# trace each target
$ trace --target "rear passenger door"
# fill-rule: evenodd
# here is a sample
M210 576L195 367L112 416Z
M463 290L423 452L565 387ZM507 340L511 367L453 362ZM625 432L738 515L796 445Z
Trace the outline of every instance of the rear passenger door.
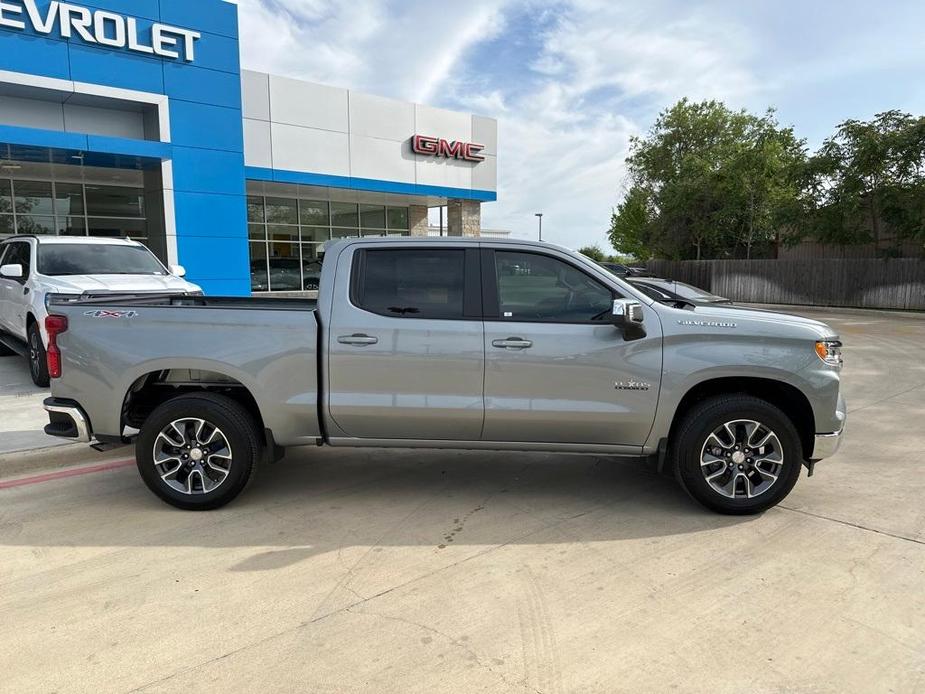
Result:
M472 441L480 439L483 421L484 335L481 313L480 260L477 247L434 245L384 248L373 244L344 253L338 261L332 316L328 333L329 411L334 424L347 437L369 439L454 440ZM329 432L334 444L339 432Z

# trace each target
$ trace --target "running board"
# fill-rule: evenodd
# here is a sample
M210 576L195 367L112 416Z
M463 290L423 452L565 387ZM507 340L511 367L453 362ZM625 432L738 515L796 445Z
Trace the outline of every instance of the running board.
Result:
M30 354L29 348L27 343L8 333L0 331L0 344L2 344L20 356L25 358L29 358Z

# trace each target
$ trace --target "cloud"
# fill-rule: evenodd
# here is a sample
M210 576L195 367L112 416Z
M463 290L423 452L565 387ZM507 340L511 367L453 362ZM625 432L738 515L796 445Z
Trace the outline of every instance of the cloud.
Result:
M240 0L243 63L246 67L499 118L500 201L483 206L483 224L527 235L535 234L535 212L543 211L546 238L574 247L590 243L605 245L610 212L621 196L630 137L647 129L659 111L682 97L723 99L732 106L759 110L781 104L784 123L796 118L799 132L822 137L844 116L865 116L890 107L925 110L925 91L917 77L921 62L921 42L914 36L925 15L915 0L899 0L889 13L870 13L867 5L839 5L839 13L801 0L782 0L771 5L714 0L692 3L675 0L473 0L465 2L433 2L429 0Z

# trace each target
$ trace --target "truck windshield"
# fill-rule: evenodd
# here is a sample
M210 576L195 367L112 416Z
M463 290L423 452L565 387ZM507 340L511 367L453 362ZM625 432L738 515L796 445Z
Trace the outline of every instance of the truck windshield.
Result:
M47 276L101 275L167 275L166 270L151 252L144 247L101 244L64 243L40 245L38 251L38 273Z

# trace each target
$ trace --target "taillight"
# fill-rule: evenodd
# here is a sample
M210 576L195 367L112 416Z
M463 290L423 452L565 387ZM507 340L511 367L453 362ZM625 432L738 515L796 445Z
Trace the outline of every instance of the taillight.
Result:
M65 316L55 315L48 315L45 320L45 325L48 339L47 354L47 361L48 371L50 378L60 378L62 370L61 352L57 344L57 337L68 330L68 321Z

